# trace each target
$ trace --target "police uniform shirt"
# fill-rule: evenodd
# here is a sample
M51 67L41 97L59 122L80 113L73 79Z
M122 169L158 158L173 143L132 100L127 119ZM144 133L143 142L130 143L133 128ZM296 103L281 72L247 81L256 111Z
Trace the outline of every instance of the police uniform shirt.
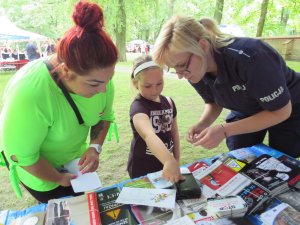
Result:
M236 111L246 116L250 116L264 110L274 111L279 109L286 105L290 99L293 104L300 102L300 74L287 67L282 57L270 46L266 43L260 40L248 38L236 38L234 42L225 47L221 48L214 52L214 55L218 70L217 76L207 73L201 81L192 85L201 96L206 103L216 103L222 107Z

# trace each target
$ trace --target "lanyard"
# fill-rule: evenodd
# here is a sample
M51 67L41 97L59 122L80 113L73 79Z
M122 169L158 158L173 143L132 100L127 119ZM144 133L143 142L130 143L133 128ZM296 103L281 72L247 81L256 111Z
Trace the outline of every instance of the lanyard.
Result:
M77 118L80 125L84 123L83 119L80 113L78 108L72 98L70 94L66 88L63 84L58 78L58 76L57 72L53 72L54 67L52 66L54 65L50 64L48 60L44 60L44 62L52 77L57 84L61 89L66 99L72 108Z

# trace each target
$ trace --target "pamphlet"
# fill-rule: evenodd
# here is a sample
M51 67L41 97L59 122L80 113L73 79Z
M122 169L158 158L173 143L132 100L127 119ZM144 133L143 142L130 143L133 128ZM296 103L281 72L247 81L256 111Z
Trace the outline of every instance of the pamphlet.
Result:
M170 208L174 208L175 204L176 190L172 189L153 189L137 188L123 187L116 201L117 203L130 204L142 205L158 207Z
M299 212L292 207L285 203L283 203L261 214L261 220L263 221L264 225L283 224L300 224L300 219Z
M79 169L79 167L78 163L80 159L79 158L74 160L73 160L63 166L69 172L77 175L77 178L71 180L71 184L73 189L75 193L82 192L90 191L101 188L102 186L100 179L97 173L95 172L82 174Z

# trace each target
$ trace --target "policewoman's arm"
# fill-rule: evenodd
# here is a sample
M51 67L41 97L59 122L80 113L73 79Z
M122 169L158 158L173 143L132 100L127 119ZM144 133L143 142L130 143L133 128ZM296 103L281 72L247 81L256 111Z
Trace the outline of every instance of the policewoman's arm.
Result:
M272 111L263 111L258 113L254 115L236 122L228 123L223 125L226 131L227 137L235 135L240 134L250 133L262 130L266 128L271 127L282 122L287 119L288 119L291 114L292 110L291 100L285 106L278 110Z
M189 129L187 133L186 138L188 142L196 144L199 140L200 134L203 130L210 126L216 119L219 116L223 109L222 107L214 103L206 103L204 107L204 109L198 123L197 123Z
M224 138L229 137L235 135L250 133L262 130L280 123L287 119L290 115L292 110L291 102L289 101L285 106L278 110L273 111L269 111L265 110L254 115L238 121L215 126L207 128L200 134L198 141L194 143L195 147L199 145L205 148L210 149L217 147Z

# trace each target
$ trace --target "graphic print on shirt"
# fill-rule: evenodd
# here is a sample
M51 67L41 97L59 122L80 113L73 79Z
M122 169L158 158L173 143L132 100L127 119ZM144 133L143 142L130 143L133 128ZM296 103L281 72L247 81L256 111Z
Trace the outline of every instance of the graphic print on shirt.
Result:
M150 121L154 130L155 133L157 134L161 132L164 133L171 131L172 123L173 109L164 109L160 110L154 110L150 111ZM166 147L169 151L171 153L173 152L173 148L174 144L172 139L171 138L170 143L164 143ZM149 155L153 155L150 149L147 146L146 150L146 154Z
M160 132L165 133L169 131L171 131L173 109L164 109L162 110L156 110L150 111L150 121L154 130L156 134Z

